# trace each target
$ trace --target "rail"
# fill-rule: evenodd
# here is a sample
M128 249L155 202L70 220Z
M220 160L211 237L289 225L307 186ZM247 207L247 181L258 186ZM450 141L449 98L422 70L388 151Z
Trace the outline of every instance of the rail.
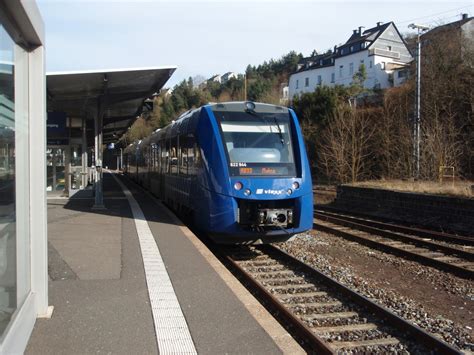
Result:
M371 225L365 224L363 220L350 217L340 216L318 211L313 215L315 216L314 225L315 228L371 247L407 258L454 274L461 277L469 279L474 279L474 254L469 250L464 250L458 247L437 243L430 240L375 227Z
M427 350L449 354L459 354L459 351L432 335L365 297L274 246L266 245L226 248L216 248L217 254L225 261L244 283L249 286L256 295L286 323L287 329L293 330L297 339L305 343L306 351L311 352L328 354L344 352L350 350L359 351L380 352L410 349L415 352L419 350L418 345L422 344Z

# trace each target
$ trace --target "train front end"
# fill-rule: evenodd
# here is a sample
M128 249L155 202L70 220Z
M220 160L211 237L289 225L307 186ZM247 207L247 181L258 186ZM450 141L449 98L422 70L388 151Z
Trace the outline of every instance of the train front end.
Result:
M210 197L213 205L209 214L213 217L209 230L216 241L222 243L266 243L286 241L295 234L311 229L313 221L313 199L310 169L299 123L293 111L285 107L249 102L240 102L210 105L207 112L212 116L218 138L215 143L214 154L210 158L215 164L210 174ZM219 153L222 159L214 159ZM222 164L221 170L215 168Z

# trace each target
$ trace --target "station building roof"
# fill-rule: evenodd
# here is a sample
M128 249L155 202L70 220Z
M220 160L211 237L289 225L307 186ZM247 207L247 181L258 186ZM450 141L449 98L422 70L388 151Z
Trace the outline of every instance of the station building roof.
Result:
M94 120L98 115L102 115L103 143L108 143L117 141L141 112L144 100L161 89L176 70L176 66L165 66L161 67L115 69L105 70L55 72L47 73L47 93L48 111L65 111L69 117L77 118L84 117L89 120Z

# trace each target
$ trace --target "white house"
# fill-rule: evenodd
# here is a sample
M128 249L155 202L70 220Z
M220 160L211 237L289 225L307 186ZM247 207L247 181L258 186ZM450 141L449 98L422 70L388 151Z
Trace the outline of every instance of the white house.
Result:
M289 100L289 88L287 83L282 83L280 86L280 105L287 105Z
M164 88L166 89L162 89L161 94L163 97L167 97L171 96L174 90L173 88Z
M208 79L207 82L216 82L221 83L222 81L222 76L218 74L216 75L215 75Z
M376 27L363 31L360 26L344 44L338 46L324 54L306 58L299 63L297 71L290 76L289 83L289 94L290 98L305 92L313 92L317 86L333 86L338 85L349 86L353 81L353 77L357 72L361 65L365 66L367 76L363 86L370 89L377 88L382 89L401 84L404 80L404 74L399 74L413 59L404 40L393 22L384 24L379 22ZM394 78L394 71L397 71L397 78Z
M224 74L223 74L221 78L221 82L224 83L230 80L231 79L237 79L238 75L236 73L232 72L228 72Z

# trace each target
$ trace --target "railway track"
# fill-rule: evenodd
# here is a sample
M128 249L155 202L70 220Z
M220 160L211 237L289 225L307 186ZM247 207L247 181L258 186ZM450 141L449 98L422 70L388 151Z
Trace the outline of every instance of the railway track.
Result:
M459 355L459 351L428 333L368 299L277 248L272 246L231 247L217 250L218 254L270 309L277 313L279 318L303 345L309 353L327 354L342 353L404 353L411 352L416 353L433 352Z
M315 211L314 228L329 233L387 252L437 268L467 279L474 279L474 241L443 233L442 243L439 233L425 230L415 229L418 234L412 234L413 229L354 217L320 211ZM445 242L449 240L450 244Z
M319 213L353 221L357 223L401 233L407 234L424 238L428 238L434 241L441 241L468 246L474 246L474 237L464 236L419 228L410 227L398 224L385 222L362 216L358 214L353 214L346 212L330 209L318 207L315 206L315 211Z
M435 236L440 240L455 238L451 241L459 240L461 242L474 242L474 235L467 233L464 231L451 231L439 229L433 229L433 227L427 227L398 219L380 216L374 216L367 213L339 208L332 206L320 204L315 204L314 209L322 212L338 214L339 215L349 215L354 218L358 218L389 225L395 226L401 229L410 230L412 234L423 236L428 235L430 238Z

